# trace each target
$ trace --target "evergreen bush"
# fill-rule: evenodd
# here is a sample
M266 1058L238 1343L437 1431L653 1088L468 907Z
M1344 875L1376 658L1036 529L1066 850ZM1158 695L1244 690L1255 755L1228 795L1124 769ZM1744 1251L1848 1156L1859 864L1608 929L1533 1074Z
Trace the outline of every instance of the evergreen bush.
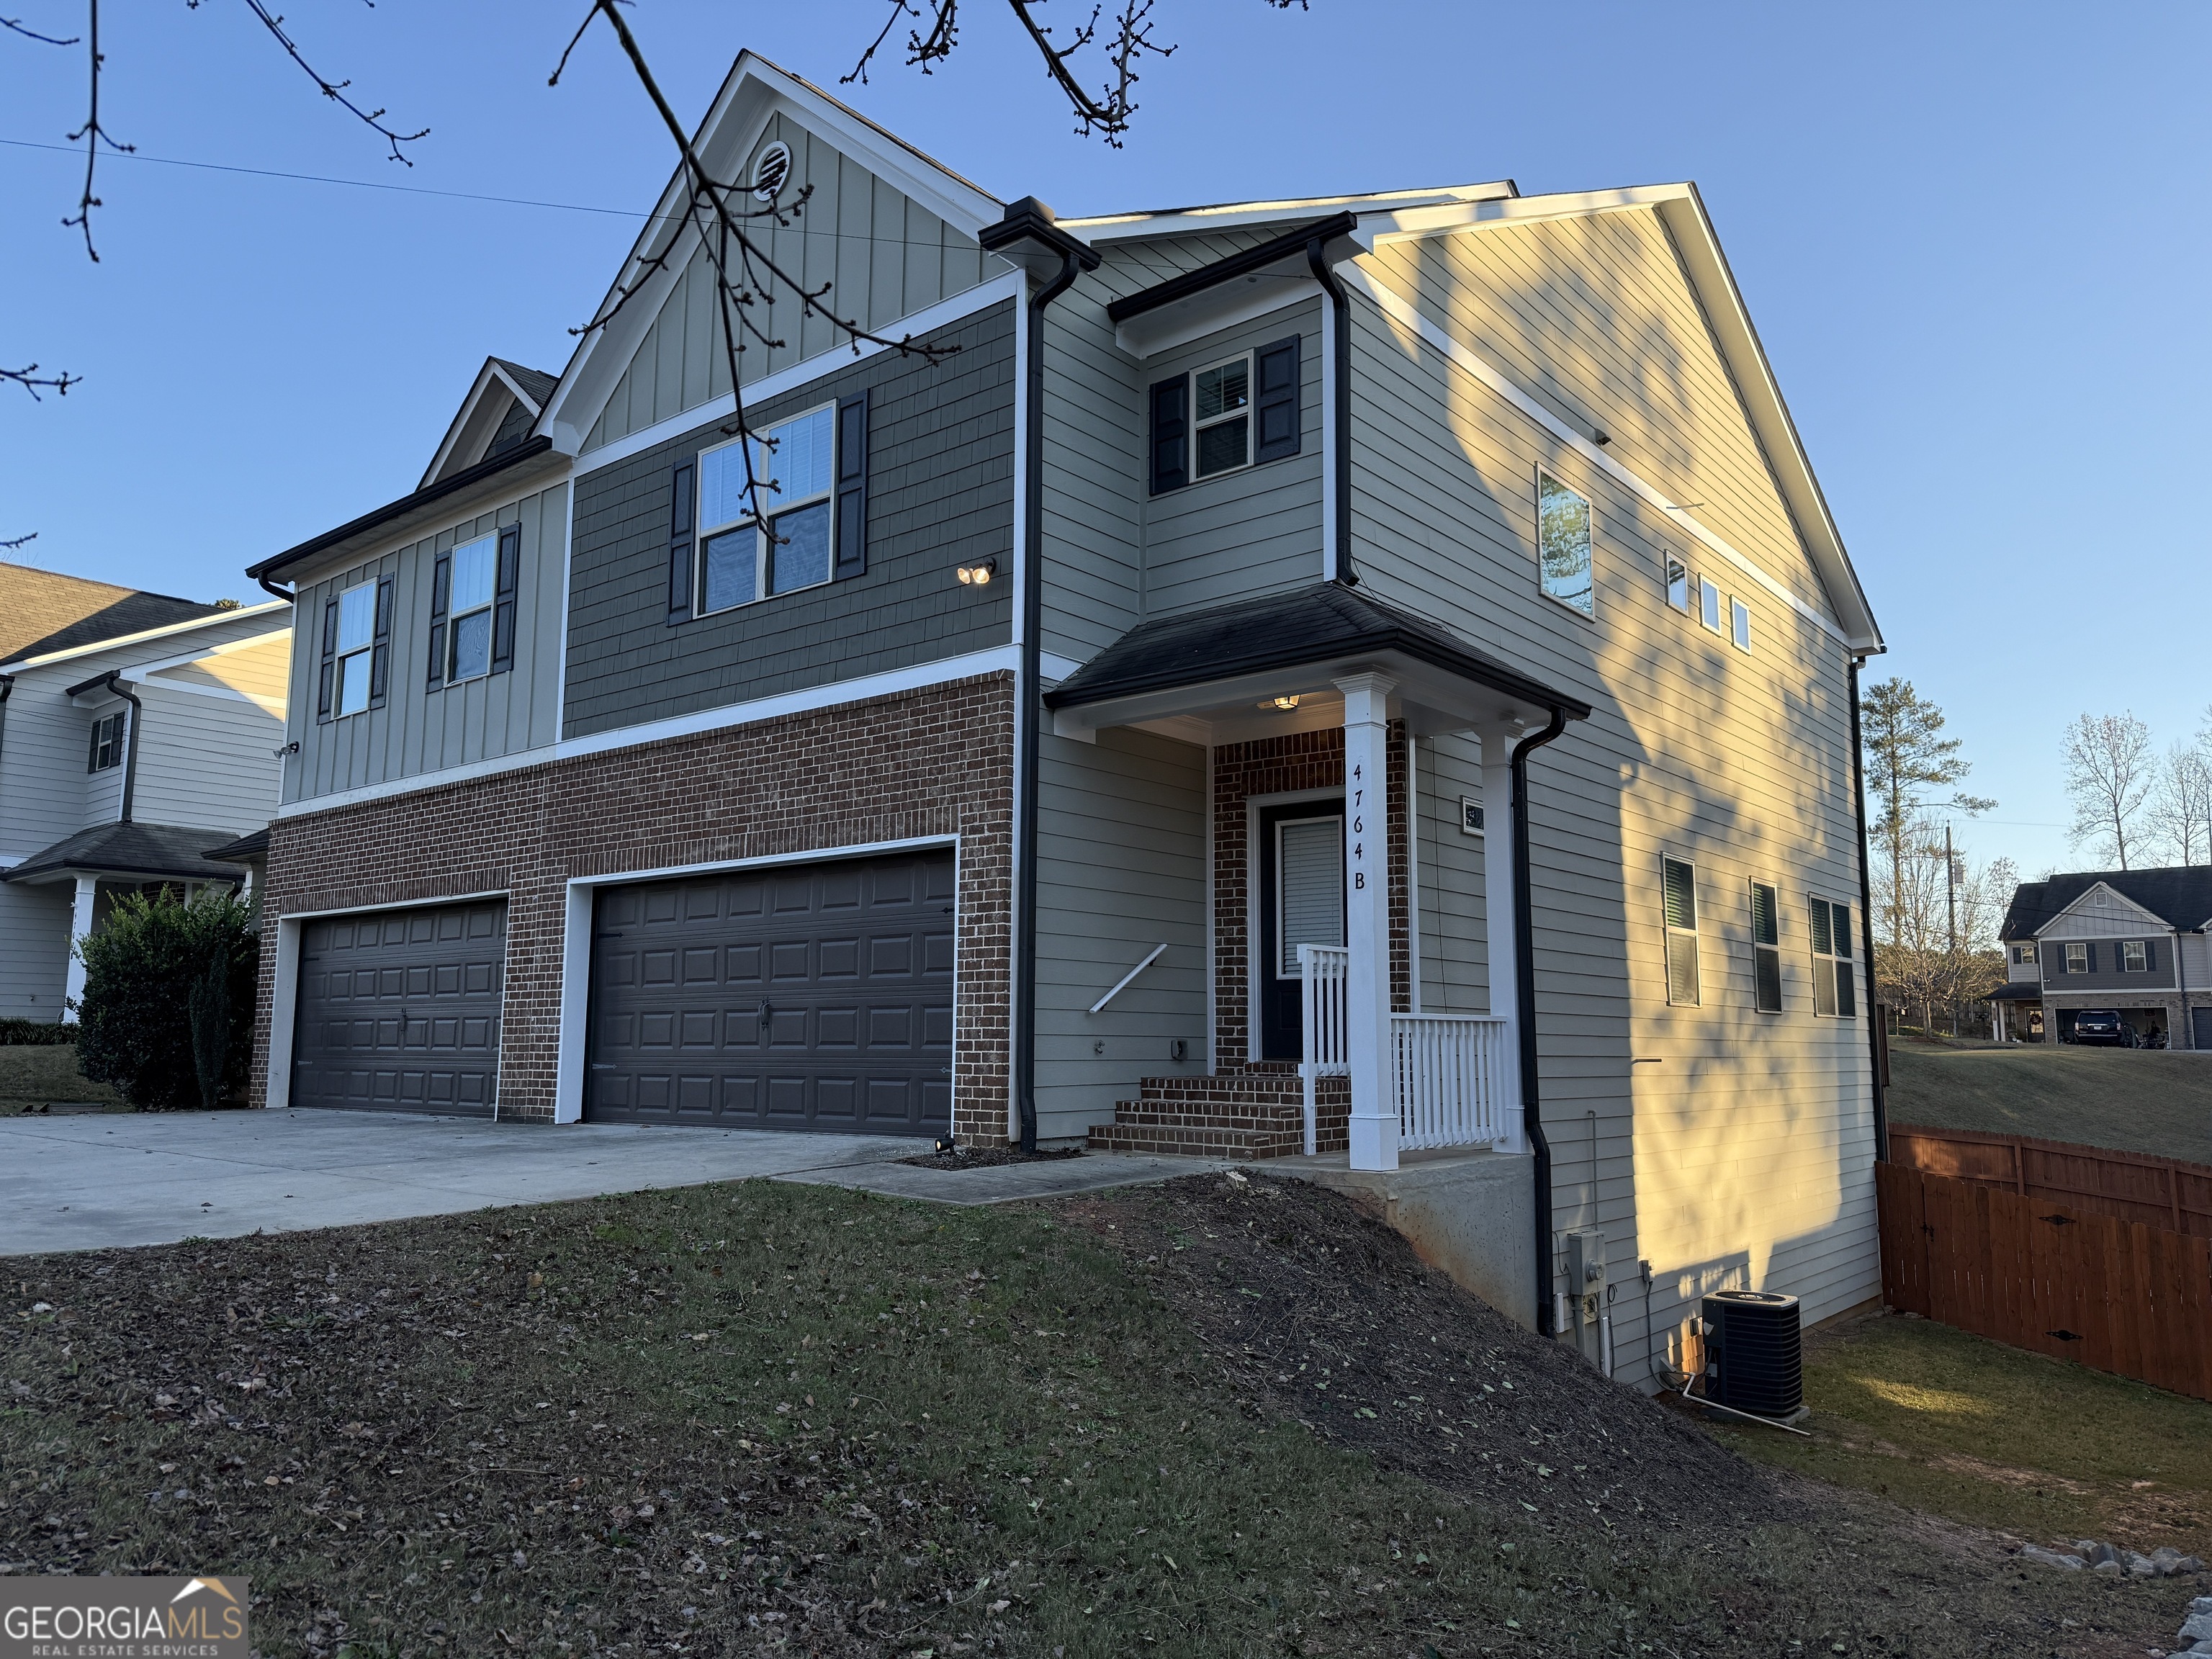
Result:
M77 1024L80 1070L88 1079L109 1085L141 1109L213 1109L244 1079L250 1044L259 947L246 905L228 891L206 889L188 904L167 889L156 895L119 897L104 927L79 945L87 973Z

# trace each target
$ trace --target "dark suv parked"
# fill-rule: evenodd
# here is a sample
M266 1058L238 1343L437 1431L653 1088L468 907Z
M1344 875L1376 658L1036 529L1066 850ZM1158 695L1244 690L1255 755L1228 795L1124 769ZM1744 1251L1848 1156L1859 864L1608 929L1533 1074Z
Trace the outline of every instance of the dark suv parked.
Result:
M2076 1014L2071 1041L2082 1046L2111 1046L2133 1048L2141 1046L2136 1031L2117 1010L2082 1010Z

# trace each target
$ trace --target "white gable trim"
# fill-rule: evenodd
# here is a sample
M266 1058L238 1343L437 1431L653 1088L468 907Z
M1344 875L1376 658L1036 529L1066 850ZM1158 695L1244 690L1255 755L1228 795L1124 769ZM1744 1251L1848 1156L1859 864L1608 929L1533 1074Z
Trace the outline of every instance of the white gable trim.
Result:
M1169 238L1286 222L1349 209L1364 215L1427 207L1446 210L1467 203L1515 198L1518 191L1510 179L1422 191L1237 203L1173 210L1060 219L1058 228L1092 245L1137 240Z
M2171 934L2178 931L2173 924L2149 911L2100 879L2037 929L2033 936L2039 939L2063 922L2076 919L2075 913L2089 908L2092 899L2101 899L2140 919L2144 931Z
M1540 428L1644 501L1667 515L1670 521L1715 554L1730 562L1765 592L1848 648L1854 643L1834 620L1806 602L1647 482L1519 387L1507 375L1419 312L1417 307L1354 263L1340 266L1339 274L1347 285L1374 301L1394 322L1417 333L1423 342L1443 352L1453 364L1482 383Z
M290 600L273 600L131 635L120 635L42 656L0 664L0 668L13 672L71 660L145 641L169 638L194 630L232 623L277 611L290 611Z
M726 178L742 161L770 118L780 112L795 120L969 237L1003 216L1003 205L978 187L890 134L825 93L752 52L741 53L692 137L692 146L712 175ZM536 427L566 454L577 454L687 262L672 260L649 278L609 325L584 337ZM612 305L617 291L679 237L695 234L683 214L689 196L680 161L599 310Z
M487 442L499 423L486 412L479 420L488 394L496 390L509 395L533 417L542 415L542 406L494 360L488 358L416 488L426 488L448 471L476 464L483 458L482 453L462 454L464 447L475 449L480 439Z

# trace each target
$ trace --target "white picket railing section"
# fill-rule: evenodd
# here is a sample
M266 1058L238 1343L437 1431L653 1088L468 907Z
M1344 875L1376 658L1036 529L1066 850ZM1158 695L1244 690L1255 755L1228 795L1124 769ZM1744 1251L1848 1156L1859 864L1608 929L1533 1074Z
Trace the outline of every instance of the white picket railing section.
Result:
M1400 1118L1400 1146L1406 1150L1498 1144L1510 1137L1502 1103L1512 1097L1507 1077L1504 1016L1395 1013L1391 1017L1391 1063Z
M1498 1144L1512 1139L1504 1103L1517 1095L1516 1082L1510 1076L1504 1016L1395 1013L1390 1016L1389 1083L1398 1104L1401 1148L1409 1150ZM1350 953L1347 948L1305 944L1297 948L1302 976L1301 1005L1305 1058L1299 1068L1304 1091L1305 1153L1316 1152L1316 1079L1350 1074L1346 999Z

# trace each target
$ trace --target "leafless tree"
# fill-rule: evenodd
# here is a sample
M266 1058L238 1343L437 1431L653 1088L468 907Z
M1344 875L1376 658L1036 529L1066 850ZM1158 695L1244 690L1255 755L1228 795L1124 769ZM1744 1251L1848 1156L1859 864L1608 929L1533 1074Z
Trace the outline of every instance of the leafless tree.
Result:
M2076 845L2089 844L2123 871L2128 868L2130 852L2139 850L2138 821L2153 787L2157 767L2147 725L2131 714L2097 716L2084 714L2068 727L2063 742L2067 787L2075 810L2070 836Z
M2212 758L2208 758L2203 737L2194 743L2176 743L2160 764L2145 808L2145 823L2175 862L2185 866L2212 863Z

